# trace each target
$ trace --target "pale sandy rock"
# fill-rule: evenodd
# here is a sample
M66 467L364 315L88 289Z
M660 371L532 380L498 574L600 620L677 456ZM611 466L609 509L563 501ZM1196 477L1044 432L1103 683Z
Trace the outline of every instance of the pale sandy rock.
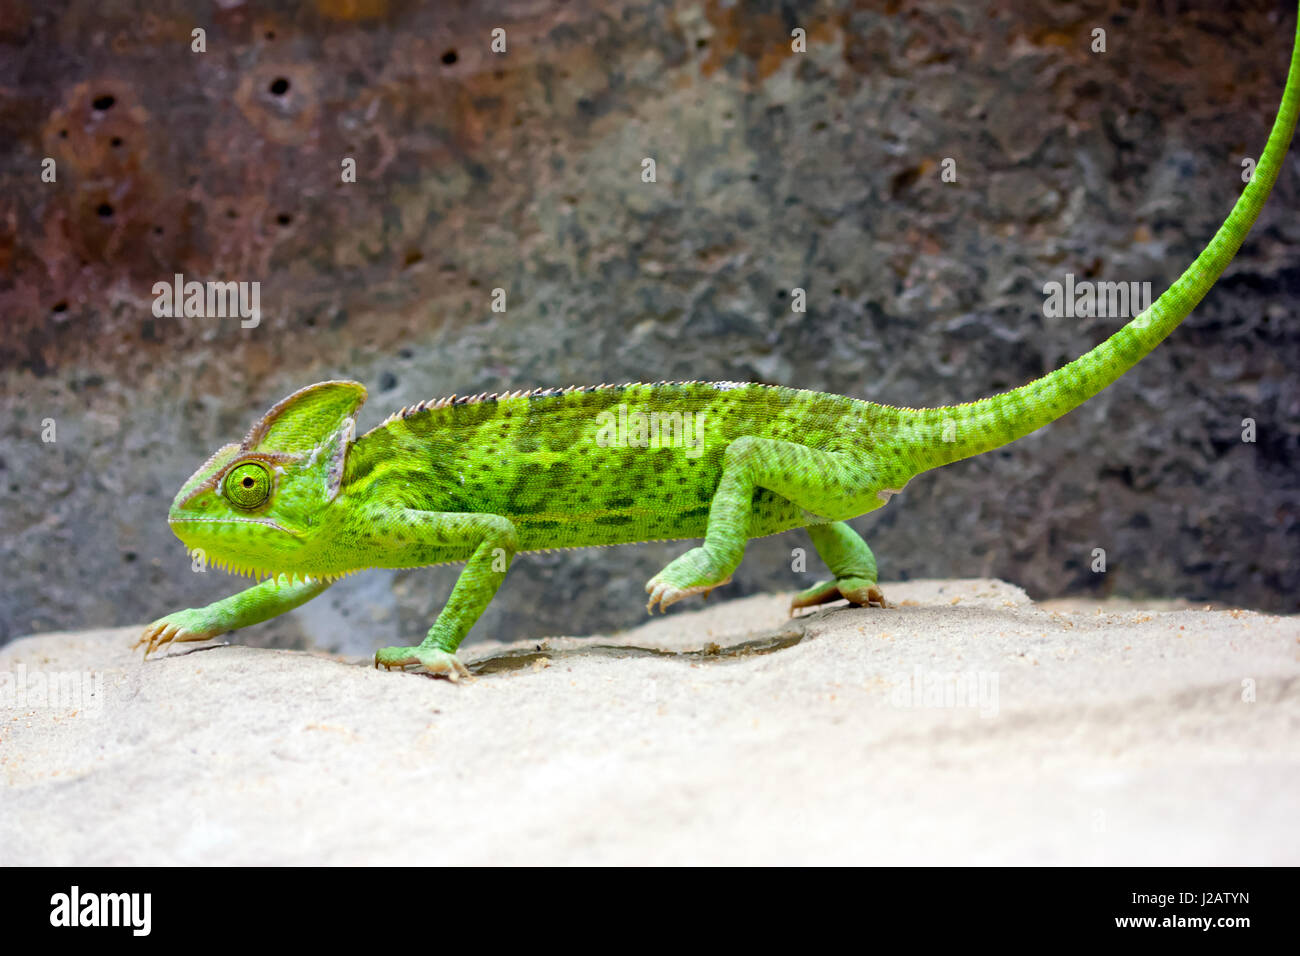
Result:
M0 648L1 694L0 707L0 862L11 864L238 863L754 863L1293 864L1299 862L1295 794L1300 791L1300 621L1235 610L1042 609L1003 581L980 580L887 585L893 609L831 609L788 620L788 596L760 596L670 615L618 636L471 646L464 655L481 675L459 687L420 675L377 672L358 660L224 644L180 646L145 664L126 648L137 628L36 636ZM42 702L37 686L57 673L93 675L64 687L100 687L91 700Z

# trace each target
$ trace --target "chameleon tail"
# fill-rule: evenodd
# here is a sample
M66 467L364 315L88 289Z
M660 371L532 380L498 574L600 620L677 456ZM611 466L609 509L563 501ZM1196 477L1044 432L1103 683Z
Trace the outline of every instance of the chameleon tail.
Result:
M1282 166L1300 112L1300 22L1280 108L1255 173L1215 236L1182 276L1148 308L1090 352L1051 373L1014 390L969 403L935 408L904 410L897 433L903 449L912 449L913 465L920 472L994 449L1016 440L1062 416L1110 385L1154 348L1193 310L1219 277L1238 250L1267 199Z

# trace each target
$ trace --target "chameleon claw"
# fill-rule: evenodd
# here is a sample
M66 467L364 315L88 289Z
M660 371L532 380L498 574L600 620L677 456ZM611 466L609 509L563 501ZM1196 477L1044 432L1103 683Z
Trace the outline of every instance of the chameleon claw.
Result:
M163 618L145 627L137 641L131 647L132 651L144 644L143 659L147 659L154 652L168 644L204 641L222 632L218 629L188 626L184 623ZM183 614L189 612L177 612Z
M432 647L417 646L413 647L386 647L376 651L374 665L377 668L381 666L390 671L394 669L405 671L409 669L420 671L458 683L462 677L471 677L470 673L463 663L454 654Z
M832 580L823 582L795 595L791 600L790 613L792 617L798 609L813 607L843 599L848 601L851 606L871 606L885 608L891 606L877 586L873 584L864 584L857 586Z
M659 607L661 613L666 613L667 607L687 597L697 594L701 594L706 598L715 589L731 582L730 574L725 580L710 584L684 588L679 588L661 580L653 579L647 583L646 589L651 595L647 604L647 613L653 613L655 606Z
M168 633L173 625L165 624L160 621L147 626L143 631L140 637L132 646L132 650L144 645L143 659L147 659L151 653L164 644L168 643L171 639Z

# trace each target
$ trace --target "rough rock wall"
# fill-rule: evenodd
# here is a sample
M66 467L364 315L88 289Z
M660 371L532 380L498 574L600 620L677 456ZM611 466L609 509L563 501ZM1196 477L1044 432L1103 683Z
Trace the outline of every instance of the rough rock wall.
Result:
M397 406L454 392L620 380L733 379L789 384L911 406L961 401L1020 384L1082 353L1120 324L1115 318L1045 318L1043 284L1066 277L1168 284L1202 247L1241 190L1242 160L1262 150L1281 90L1296 13L1289 3L767 2L593 0L417 4L409 0L171 3L18 0L0 6L0 610L0 640L41 629L129 623L223 596L240 585L216 571L198 575L162 520L171 496L196 465L285 393L326 377L357 378L372 390L363 429ZM1300 281L1297 158L1293 155L1245 249L1200 310L1132 374L1066 419L1012 447L919 478L887 508L858 523L879 555L883 578L999 576L1043 597L1070 594L1179 596L1297 610ZM643 582L685 545L653 545L521 557L476 632L509 638L622 626L640 620ZM452 569L360 575L246 639L363 648L421 636L455 580ZM155 317L153 285L180 272L186 279L260 282L260 320ZM731 593L807 585L818 572L792 573L794 535L754 542ZM791 50L794 29L806 31L806 53ZM1106 30L1106 53L1092 51L1094 29ZM493 29L505 30L506 52L492 52ZM806 290L806 313L791 309L795 288ZM1256 442L1242 441L1244 418L1255 420ZM492 311L493 289L505 290L506 311Z

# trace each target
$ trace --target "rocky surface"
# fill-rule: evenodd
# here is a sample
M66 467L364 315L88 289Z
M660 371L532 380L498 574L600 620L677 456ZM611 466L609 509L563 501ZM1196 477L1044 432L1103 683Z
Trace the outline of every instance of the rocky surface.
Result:
M126 649L135 628L44 635L17 640L0 651L0 759L0 864L761 863L1295 865L1300 859L1294 796L1300 786L1300 620L1242 611L1081 602L1037 607L1019 589L996 580L887 584L895 608L833 608L789 621L788 595L756 596L662 619L620 635L475 645L465 655L478 676L457 686L422 675L376 672L365 660L223 643L178 648L144 664ZM50 684L67 687L63 697L35 692Z
M1044 319L1042 285L1073 275L1166 286L1204 245L1241 189L1242 160L1261 149L1280 94L1293 22L1276 2L1186 5L925 0L911 4L624 2L422 4L385 0L151 5L19 0L0 9L0 573L0 641L28 632L131 622L223 596L230 585L196 573L162 521L170 496L197 465L283 395L317 379L351 376L372 389L363 429L403 403L509 387L681 378L762 380L912 405L966 400L1023 382L1083 352L1116 326L1112 319ZM889 577L998 575L1040 597L1169 594L1296 610L1300 422L1296 167L1294 157L1237 263L1189 322L1129 377L1065 420L1013 448L925 476L863 528ZM654 546L522 558L479 629L487 635L531 636L636 623L643 582L683 546ZM359 576L262 633L278 645L344 649L359 620L396 638L425 630L452 584L449 572ZM193 280L261 282L261 322L154 316L152 286L179 273ZM756 543L733 594L810 583L790 571L792 538ZM1090 51L1095 28L1107 30L1107 53ZM491 52L492 29L506 30L507 52ZM793 29L806 30L807 53L791 52ZM957 183L940 181L943 159L956 161ZM807 291L807 313L791 311L793 289ZM1241 441L1244 418L1256 422L1257 442ZM656 183L642 182L644 159L656 160ZM1092 571L1096 548L1107 551L1107 572ZM342 182L344 160L356 160L356 182ZM496 288L506 291L506 312L491 311Z

